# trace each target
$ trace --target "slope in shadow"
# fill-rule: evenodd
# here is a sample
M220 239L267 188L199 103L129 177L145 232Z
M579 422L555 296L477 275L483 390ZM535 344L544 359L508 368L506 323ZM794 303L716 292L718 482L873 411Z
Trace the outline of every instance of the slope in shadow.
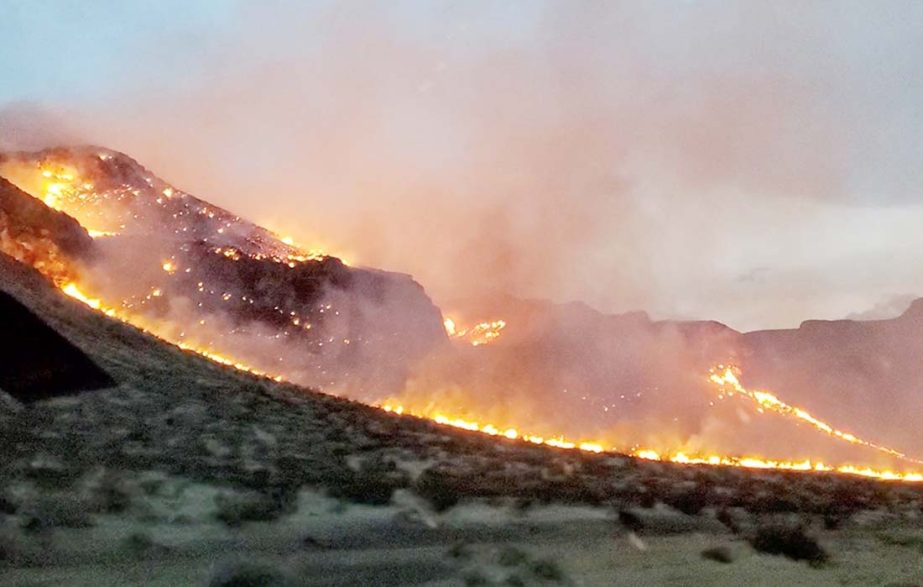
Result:
M18 400L27 403L60 396L72 395L80 392L114 386L112 378L94 363L80 350L51 328L14 298L0 290L0 388Z

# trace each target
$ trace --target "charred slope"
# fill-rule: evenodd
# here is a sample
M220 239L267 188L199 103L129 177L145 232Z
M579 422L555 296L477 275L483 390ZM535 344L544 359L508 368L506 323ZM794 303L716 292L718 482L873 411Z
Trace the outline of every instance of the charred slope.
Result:
M31 207L72 220L47 208L40 199L76 219L86 242L86 229L98 237L86 245L95 251L94 262L80 274L79 282L89 293L169 339L237 358L264 371L279 374L299 383L348 393L368 400L400 388L411 365L446 341L440 312L410 276L346 266L339 259L294 248L269 231L173 187L126 155L94 146L0 155L0 171L34 196ZM11 240L22 247L21 230Z
M29 403L44 399L75 394L84 391L114 386L112 378L91 361L85 354L56 332L14 298L0 290L0 356L4 357L0 365L0 387L19 401Z

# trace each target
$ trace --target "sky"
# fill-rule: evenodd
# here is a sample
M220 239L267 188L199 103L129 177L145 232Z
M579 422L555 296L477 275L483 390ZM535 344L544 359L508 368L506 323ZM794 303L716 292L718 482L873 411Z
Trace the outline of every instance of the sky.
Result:
M580 300L609 313L643 308L656 317L716 319L742 330L791 327L806 319L893 316L923 291L923 197L923 34L923 5L917 2L545 1L318 2L0 0L0 148L27 148L89 142L123 150L178 187L351 261L413 274L443 307L496 291L562 301Z

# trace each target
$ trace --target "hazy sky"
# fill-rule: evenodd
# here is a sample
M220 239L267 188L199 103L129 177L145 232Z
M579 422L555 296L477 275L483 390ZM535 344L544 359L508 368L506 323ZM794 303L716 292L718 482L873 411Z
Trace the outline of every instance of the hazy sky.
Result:
M491 290L562 300L583 300L604 311L646 309L655 315L718 319L740 329L791 326L806 318L898 311L911 294L923 295L923 198L923 2L576 2L325 2L0 0L0 146L34 146L56 142L96 142L125 151L177 186L294 236L306 244L322 244L359 262L413 273L441 303Z

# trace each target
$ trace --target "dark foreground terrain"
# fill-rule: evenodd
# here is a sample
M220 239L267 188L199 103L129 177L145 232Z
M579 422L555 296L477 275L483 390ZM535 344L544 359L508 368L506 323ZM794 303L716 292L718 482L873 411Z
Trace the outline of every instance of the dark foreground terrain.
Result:
M23 403L0 391L0 585L413 585L468 585L809 584L923 584L923 486L892 484L828 474L797 474L661 464L615 455L594 455L484 437L257 378L204 360L99 314L62 295L31 269L0 255L0 290L15 298L116 381L100 389ZM0 337L18 336L7 324L0 324Z

